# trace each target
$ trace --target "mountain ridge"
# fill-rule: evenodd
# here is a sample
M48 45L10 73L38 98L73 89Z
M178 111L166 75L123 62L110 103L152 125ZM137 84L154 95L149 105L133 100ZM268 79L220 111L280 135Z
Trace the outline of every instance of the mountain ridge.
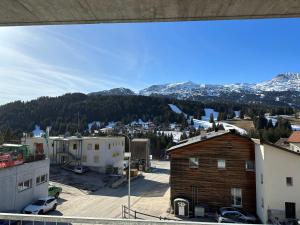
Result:
M168 96L173 96L181 99L185 99L197 96L219 96L225 93L231 93L260 94L264 92L274 92L295 91L300 92L300 73L281 73L269 80L257 83L244 83L222 84L198 84L192 81L172 83L159 84L155 84L141 90L135 93L135 92L127 88L115 88L108 90L90 93L89 95L138 95L149 96L153 95Z

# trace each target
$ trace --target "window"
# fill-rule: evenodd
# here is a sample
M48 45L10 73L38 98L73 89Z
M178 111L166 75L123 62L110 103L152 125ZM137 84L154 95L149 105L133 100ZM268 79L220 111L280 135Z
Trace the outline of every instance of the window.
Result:
M50 202L54 201L54 199L50 199L46 201L47 204L52 203Z
M36 185L37 185L47 182L47 174L46 174L36 177Z
M99 144L95 144L95 150L99 150L100 149Z
M217 163L218 170L219 169L225 169L226 167L226 160L222 159L219 159Z
M263 174L261 174L261 184L263 184Z
M111 144L109 142L108 147L108 149L111 149Z
M20 192L31 188L32 186L32 179L31 179L21 182L18 183L18 191Z
M255 170L255 166L254 161L250 160L247 160L245 164L245 167L247 171L254 171Z
M199 159L194 157L190 157L192 158L189 158L189 167L192 168L198 168L199 166Z
M286 185L289 186L293 186L293 178L291 177L286 177Z
M261 198L261 207L264 208L264 198Z
M86 155L82 155L82 162L87 162L87 156Z
M94 157L94 162L97 163L99 162L99 157L100 156L96 155Z
M238 207L242 207L242 190L239 188L232 188L231 191L231 202L232 206Z
M73 144L73 150L77 150L77 144Z
M232 212L228 212L226 213L225 211L224 216L225 217L236 220L237 218L238 220L241 216L241 214L239 212L236 211Z
M87 146L87 150L92 150L92 144L88 144Z

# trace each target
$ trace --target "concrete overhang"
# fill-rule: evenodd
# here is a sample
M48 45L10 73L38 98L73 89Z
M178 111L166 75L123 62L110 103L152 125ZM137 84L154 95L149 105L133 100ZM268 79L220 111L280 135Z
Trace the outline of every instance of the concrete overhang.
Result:
M234 19L273 18L300 17L300 0L0 0L0 26L21 25L38 25L61 24L100 23L127 22L148 22L171 21L217 20Z

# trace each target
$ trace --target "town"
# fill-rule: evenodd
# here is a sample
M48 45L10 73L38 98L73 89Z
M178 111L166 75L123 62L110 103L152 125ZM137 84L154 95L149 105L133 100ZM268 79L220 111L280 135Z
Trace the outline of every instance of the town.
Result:
M115 132L118 126L113 124L106 128L94 127L88 136L83 136L79 133L73 136L67 133L59 136L51 136L51 128L44 131L37 125L32 133L24 133L19 143L4 143L0 148L0 168L1 190L5 190L5 195L1 195L0 208L1 212L74 216L143 219L182 220L207 222L246 223L266 223L283 224L290 223L300 216L296 206L300 204L298 182L299 177L300 131L293 131L289 138L281 138L275 143L249 137L244 129L222 122L226 128L220 129L219 121L211 121L218 125L219 129L213 130L209 121L213 116L213 110L205 109L211 116L206 116L208 121L199 122L209 126L199 127L199 134L191 137L183 137L180 127L175 125L166 130L157 132L158 137L162 133L180 132L181 137L172 136L174 144L167 148L163 154L151 155L150 139L133 137L146 132L151 125L139 121L131 124L123 135L124 127ZM170 110L174 113L182 113L176 105L170 105ZM268 120L275 119L266 114ZM237 117L234 121L243 121ZM129 184L131 189L128 193Z
M283 0L107 0L0 0L0 225L62 225L79 224L100 225L105 224L128 225L185 225L250 224L300 225L300 67L299 63L300 13L300 1Z

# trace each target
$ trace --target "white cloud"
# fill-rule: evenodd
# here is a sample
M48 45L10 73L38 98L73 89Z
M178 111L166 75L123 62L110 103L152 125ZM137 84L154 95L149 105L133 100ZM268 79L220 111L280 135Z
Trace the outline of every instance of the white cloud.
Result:
M74 39L67 39L58 35L52 35L46 32L42 29L28 29L20 27L16 28L0 28L0 105L15 100L21 100L25 101L42 96L57 96L69 92L87 92L100 90L123 85L127 81L121 77L115 76L98 71L95 76L95 71L86 71L76 67L79 63L84 64L93 63L81 50L86 50L91 49L112 58L120 60L124 58L121 54L108 51L82 42ZM68 43L73 40L78 44L78 48ZM69 64L64 62L58 63L58 62L65 60L73 63ZM124 63L128 65L129 59L125 57L126 59Z

